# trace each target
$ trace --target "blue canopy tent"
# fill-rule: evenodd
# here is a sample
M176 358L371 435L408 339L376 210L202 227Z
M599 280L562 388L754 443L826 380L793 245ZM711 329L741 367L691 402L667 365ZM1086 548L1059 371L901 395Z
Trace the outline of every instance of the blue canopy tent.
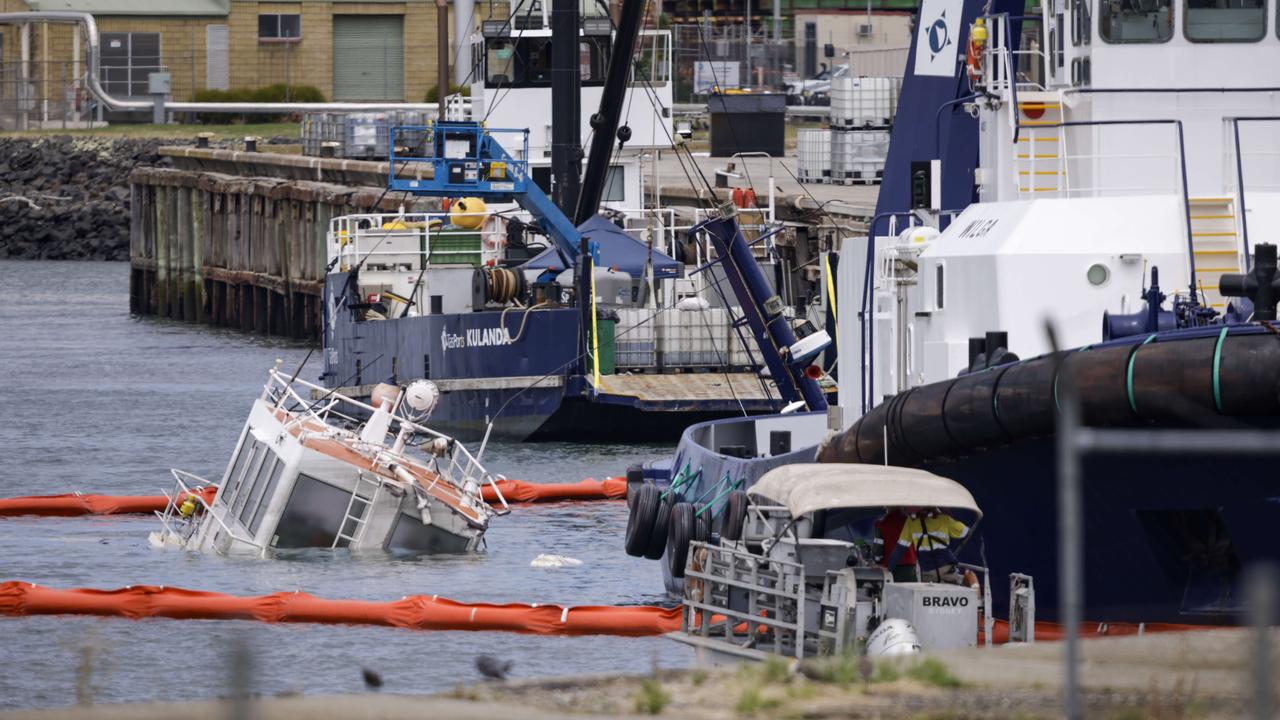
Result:
M643 277L647 260L652 259L654 278L659 279L681 277L684 268L682 263L657 250L650 251L649 247L603 216L596 215L583 222L578 228L583 237L598 245L598 265L624 272L637 279ZM552 247L521 265L526 269L566 269L562 256Z

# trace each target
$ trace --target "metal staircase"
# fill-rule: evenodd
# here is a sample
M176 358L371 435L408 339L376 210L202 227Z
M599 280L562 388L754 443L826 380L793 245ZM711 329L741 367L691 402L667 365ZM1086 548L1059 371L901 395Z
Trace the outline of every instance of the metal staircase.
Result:
M1057 92L1019 92L1017 106L1019 131L1015 159L1016 184L1019 198L1037 197L1049 192L1053 196L1064 196L1067 188L1065 162L1066 155L1063 129L1056 126L1064 120L1062 104Z
M1203 292L1205 303L1216 310L1224 311L1227 303L1219 291L1219 277L1225 273L1240 273L1244 271L1245 265L1237 228L1234 199L1229 197L1194 197L1189 199L1192 242L1192 247L1196 268L1196 289Z
M381 488L381 483L375 480L368 479L362 471L357 476L342 523L331 547L335 548L346 547L358 544L367 526L369 508L373 505ZM359 494L363 487L366 491L369 497L364 497Z

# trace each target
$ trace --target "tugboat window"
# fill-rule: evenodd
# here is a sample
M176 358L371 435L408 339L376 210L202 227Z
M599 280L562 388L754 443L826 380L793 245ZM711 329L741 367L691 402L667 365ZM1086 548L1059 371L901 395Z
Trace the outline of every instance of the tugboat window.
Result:
M1102 0L1099 16L1099 33L1103 40L1109 43L1161 43L1169 40L1173 33L1173 0Z
M939 262L935 267L935 310L943 310L945 303L945 265Z
M1266 33L1266 9L1265 0L1188 0L1184 10L1184 31L1188 40L1195 42L1254 42L1262 39Z
M523 61L517 59L517 43L509 40L491 40L488 46L487 55L487 84L491 87L523 83Z
M623 202L625 199L625 171L624 167L616 165L611 165L606 172L605 184L601 199L604 202Z
M552 62L552 40L547 37L529 37L525 38L496 38L487 41L486 60L487 65L486 84L489 88L508 87L550 87L552 82L551 74ZM602 85L607 71L610 43L609 37L585 37L579 41L580 82L583 86Z
M602 84L605 80L609 55L609 48L610 38L605 36L585 37L580 42L580 81L584 85Z

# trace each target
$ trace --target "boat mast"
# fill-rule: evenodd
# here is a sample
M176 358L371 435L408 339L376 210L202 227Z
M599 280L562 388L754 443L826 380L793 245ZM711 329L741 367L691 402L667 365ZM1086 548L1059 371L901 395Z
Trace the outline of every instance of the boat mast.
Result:
M579 37L580 21L579 0L553 0L551 19L552 41L552 146L551 153L552 175L552 199L567 216L573 216L579 197L581 150L580 123L580 90Z
M599 208L616 135L629 82L634 54L646 0L623 0L620 20L615 33L606 79L599 109L591 118L590 122L593 133L591 148L581 186L573 222L577 226L596 214Z

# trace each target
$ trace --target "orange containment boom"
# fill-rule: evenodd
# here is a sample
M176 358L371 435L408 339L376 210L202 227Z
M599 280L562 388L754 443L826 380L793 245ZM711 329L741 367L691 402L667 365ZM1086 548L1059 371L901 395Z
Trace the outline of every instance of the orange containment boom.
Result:
M168 501L165 495L142 496L116 496L72 493L58 495L0 498L0 516L36 515L47 516L59 516L141 514L164 510ZM626 479L622 477L611 477L603 480L586 479L575 483L539 483L517 480L500 480L497 484L506 500L513 503L526 503L591 500L619 499L626 496ZM197 491L208 503L212 503L217 491L216 486L207 486ZM484 499L489 502L497 502L497 494L491 486L485 485L482 489Z
M0 516L34 515L55 516L138 514L164 510L169 500L165 495L143 496L115 496L72 493L58 495L17 497L0 499ZM212 503L217 491L216 485L199 489L196 493L204 498L206 502Z
M547 484L516 480L500 480L496 484L508 502L530 503L581 500L620 499L626 496L627 482L625 477L610 477L603 480L585 479L576 483ZM482 489L484 499L489 502L497 502L497 495L492 486L485 485Z
M576 636L603 635L641 637L658 635L680 629L681 609L650 606L590 606L570 607L518 604L465 604L434 596L416 595L389 602L323 599L298 591L256 596L239 596L159 586L132 586L115 590L81 589L58 590L17 581L0 582L0 614L12 616L51 615L64 614L148 618L243 620L277 623L323 623L384 626L423 630L464 630Z

